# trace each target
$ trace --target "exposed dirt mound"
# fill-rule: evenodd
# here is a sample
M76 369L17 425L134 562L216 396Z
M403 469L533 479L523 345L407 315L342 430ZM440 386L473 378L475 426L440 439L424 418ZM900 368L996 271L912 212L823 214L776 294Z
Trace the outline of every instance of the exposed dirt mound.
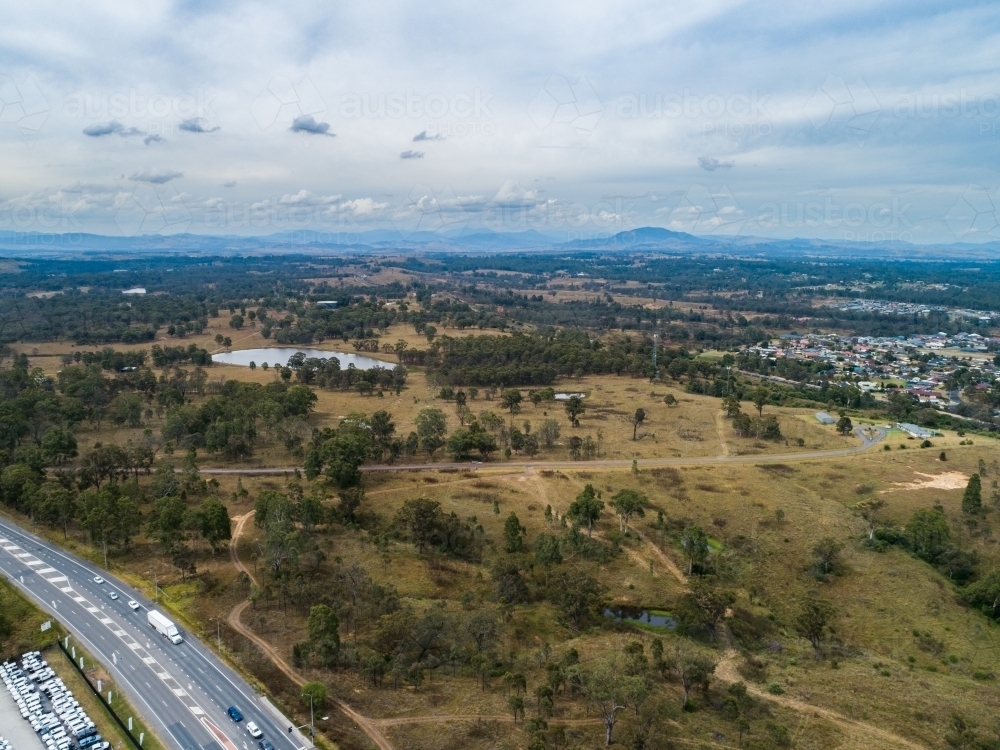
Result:
M888 492L903 489L909 490L932 489L943 489L947 490L964 489L969 481L969 476L957 471L952 471L934 475L914 471L915 476L924 478L913 482L900 482L894 483L894 488L882 492Z

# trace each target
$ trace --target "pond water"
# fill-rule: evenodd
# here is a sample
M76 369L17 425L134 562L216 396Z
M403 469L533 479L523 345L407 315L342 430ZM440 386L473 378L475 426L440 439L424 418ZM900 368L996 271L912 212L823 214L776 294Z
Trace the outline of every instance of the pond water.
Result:
M656 610L646 610L635 608L618 607L604 609L604 616L618 621L662 628L669 630L675 630L677 626L676 620L668 613Z
M212 355L213 362L243 366L248 366L252 360L258 367L265 362L270 366L278 364L286 366L289 358L298 352L304 353L307 358L336 358L340 363L341 369L347 369L350 364L358 369L365 370L375 367L393 368L394 364L389 362L358 354L352 354L309 348L279 347L262 348L239 350L217 353Z

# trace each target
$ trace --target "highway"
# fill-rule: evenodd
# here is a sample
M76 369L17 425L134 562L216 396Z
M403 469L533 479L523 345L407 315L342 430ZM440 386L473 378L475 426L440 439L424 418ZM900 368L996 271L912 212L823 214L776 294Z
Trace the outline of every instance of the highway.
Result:
M309 744L297 730L289 733L290 722L271 713L249 685L193 636L180 628L185 641L176 646L160 636L147 624L147 611L156 605L106 572L25 531L7 519L0 519L0 571L65 628L77 642L102 663L143 719L169 750L258 750L258 742L245 730L247 720L255 721L276 750L301 750ZM245 717L243 722L233 723L225 712L229 706L237 706ZM139 612L132 612L127 603L131 598L141 605ZM112 590L120 596L116 602L109 598ZM94 581L96 575L106 579L102 585Z

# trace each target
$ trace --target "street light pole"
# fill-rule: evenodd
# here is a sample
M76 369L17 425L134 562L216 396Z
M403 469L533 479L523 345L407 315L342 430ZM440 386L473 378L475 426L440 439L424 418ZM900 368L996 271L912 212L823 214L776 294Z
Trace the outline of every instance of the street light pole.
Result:
M314 701L312 693L303 693L301 697L309 697L310 703L310 739L312 743L315 747L315 736L314 723L315 719L314 714Z

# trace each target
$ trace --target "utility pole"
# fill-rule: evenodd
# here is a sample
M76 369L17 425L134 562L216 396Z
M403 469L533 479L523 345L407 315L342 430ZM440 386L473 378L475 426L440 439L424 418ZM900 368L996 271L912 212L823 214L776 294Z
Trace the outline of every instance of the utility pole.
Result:
M653 339L653 349L652 362L653 374L654 380L658 375L657 355L658 353L658 334L654 332Z
M217 624L217 647L221 655L221 623L220 619L216 617L213 617L209 620L215 620Z

